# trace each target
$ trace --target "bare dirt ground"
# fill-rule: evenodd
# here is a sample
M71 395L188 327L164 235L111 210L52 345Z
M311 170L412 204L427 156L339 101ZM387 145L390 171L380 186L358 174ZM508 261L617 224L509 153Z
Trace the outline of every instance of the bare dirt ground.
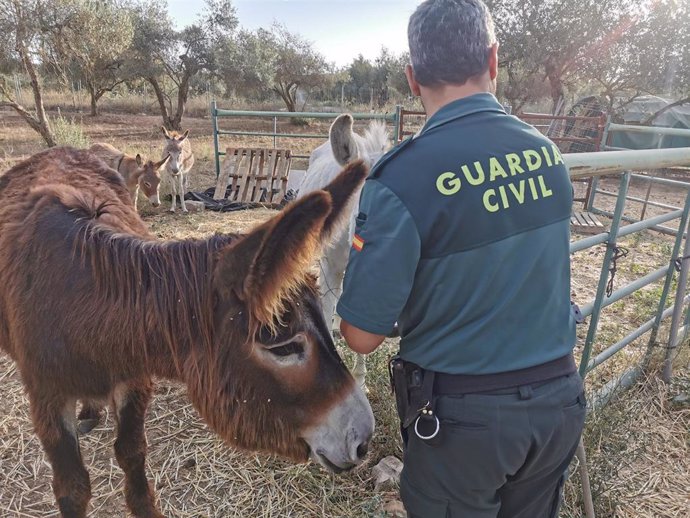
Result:
M148 472L158 493L163 512L170 517L384 517L384 506L396 498L395 491L374 494L371 467L386 455L402 455L392 403L387 384L386 359L396 346L390 339L384 347L369 358L371 399L379 428L367 462L353 473L335 478L315 466L293 466L278 460L238 452L224 446L206 428L187 401L183 387L161 382L147 418ZM598 516L617 518L650 517L686 518L690 503L686 484L690 477L690 408L674 403L674 398L690 391L687 347L676 363L679 367L673 384L667 387L651 380L632 389L603 410L589 417L585 436ZM0 354L0 517L58 517L50 485L50 468L33 433L20 378L12 362ZM112 452L113 421L111 416L81 441L82 453L91 475L93 494L91 515L97 517L125 516L122 477ZM230 213L169 214L166 210L154 209L140 201L143 217L157 236L170 239L246 230L275 213L267 209ZM139 115L105 115L97 118L83 117L84 130L92 142L106 141L128 151L157 157L162 146L159 118ZM655 313L661 286L657 283L604 310L593 353L618 340ZM615 282L617 288L667 263L673 239L648 231L621 241L631 252L620 262ZM38 137L10 112L0 110L0 173L42 147ZM215 182L210 119L187 118L184 127L189 128L197 162L190 178L192 190L210 187ZM581 305L593 300L605 247L601 245L573 256L573 299ZM641 357L647 345L646 335L588 377L589 390L604 384ZM579 484L575 475L567 486L562 516L573 518L583 516ZM650 199L677 206L683 205L685 193L676 188L654 187ZM272 129L272 122L224 121L224 127L258 131ZM222 145L271 146L273 139L225 138ZM322 141L303 139L283 143L295 153L307 153ZM330 120L302 128L286 124L280 131L326 133ZM647 190L645 182L633 181L630 194L644 198ZM617 190L617 178L605 179L600 185L611 192ZM601 196L596 206L612 209L614 200ZM626 214L633 218L639 214L639 205L631 204ZM587 327L579 326L578 356ZM658 350L665 345L666 335L661 332Z

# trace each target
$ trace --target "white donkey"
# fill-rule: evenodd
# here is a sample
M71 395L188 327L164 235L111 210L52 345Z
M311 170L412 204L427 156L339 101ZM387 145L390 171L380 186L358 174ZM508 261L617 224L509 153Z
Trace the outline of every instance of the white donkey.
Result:
M384 122L372 121L362 137L352 131L353 119L348 113L337 117L331 126L329 134L329 140L314 150L310 156L308 169L302 182L299 187L298 198L324 187L334 178L347 162L357 159L363 159L370 167L377 162L390 146L389 136ZM319 281L322 308L327 322L336 327L335 311L337 302L342 292L342 283L351 245L355 230L355 222L359 204L359 192L352 203L350 220L348 225L335 235L331 245L319 261L320 270ZM365 386L366 367L363 355L357 355L352 374L361 386Z
M179 193L182 211L187 212L184 197L187 187L188 182L187 175L194 163L194 158L188 138L189 130L187 130L181 135L175 131L169 132L165 127L161 127L165 138L165 145L162 153L162 157L170 156L170 160L166 164L165 171L169 178L171 183L172 203L170 211L175 213L176 207L176 198Z

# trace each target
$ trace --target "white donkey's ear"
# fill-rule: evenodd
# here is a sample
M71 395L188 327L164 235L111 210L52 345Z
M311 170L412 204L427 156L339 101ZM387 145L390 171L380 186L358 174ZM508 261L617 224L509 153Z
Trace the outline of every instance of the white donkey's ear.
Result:
M171 140L169 139L173 139L172 138L169 133L165 126L161 126L161 129L166 139Z
M329 133L329 138L334 156L337 162L342 166L344 166L353 160L359 158L359 154L356 142L354 138L352 129L353 123L353 117L349 114L342 114L336 118L331 127Z

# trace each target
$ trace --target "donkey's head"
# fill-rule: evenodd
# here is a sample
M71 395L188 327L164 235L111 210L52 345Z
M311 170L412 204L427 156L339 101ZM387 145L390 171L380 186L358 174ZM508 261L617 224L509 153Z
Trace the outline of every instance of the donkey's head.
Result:
M169 155L157 163L149 160L145 164L137 153L137 163L140 168L137 172L137 180L140 188L151 204L155 207L160 206L159 189L161 180L161 176L160 172L170 159Z
M163 126L161 128L165 138L164 155L169 155L170 159L167 168L173 175L177 175L183 169L184 153L185 149L183 145L189 134L189 130L184 131L181 135L174 131L170 132Z
M367 172L366 166L360 161L350 165L329 185L291 204L280 214L218 252L213 275L214 295L214 343L210 361L190 363L190 395L206 420L228 442L247 449L271 452L301 461L311 458L334 472L349 469L358 463L366 453L374 425L373 415L367 400L337 353L320 309L315 278L310 271L321 250L348 212L353 193L359 190Z

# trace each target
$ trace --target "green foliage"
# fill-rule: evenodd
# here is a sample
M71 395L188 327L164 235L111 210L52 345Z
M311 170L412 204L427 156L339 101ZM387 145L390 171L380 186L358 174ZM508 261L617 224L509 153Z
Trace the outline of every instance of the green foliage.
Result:
M73 117L69 119L59 114L57 117L52 118L52 127L55 137L57 145L64 145L79 148L88 148L90 145L90 141L87 135L84 133L82 123L76 122Z
M288 111L298 111L298 91L308 95L311 89L322 88L329 83L329 67L324 57L313 48L313 44L279 24L275 24L269 29L261 28L254 32L241 31L234 41L235 45L223 56L220 71L228 91L238 88L245 92L252 91L263 93L274 92L284 101Z
M568 0L486 0L492 12L500 45L499 56L506 83L500 91L518 110L526 103L531 102L547 93L554 103L568 91L585 88L587 92L600 94L606 98L611 109L621 96L634 96L644 92L663 93L677 93L689 95L690 43L689 3L677 0L582 0L575 2Z

